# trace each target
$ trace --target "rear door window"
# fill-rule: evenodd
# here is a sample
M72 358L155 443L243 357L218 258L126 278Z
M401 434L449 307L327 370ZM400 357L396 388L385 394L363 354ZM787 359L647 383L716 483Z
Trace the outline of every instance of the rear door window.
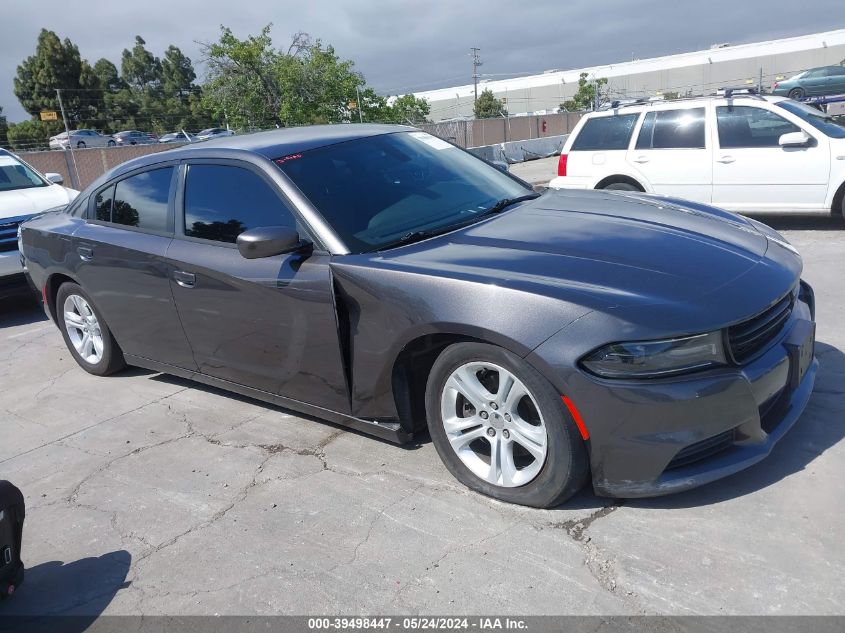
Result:
M705 108L688 108L684 109L653 111L647 114L640 129L635 149L705 149Z
M141 173L122 180L116 184L111 221L116 224L158 232L169 232L168 214L171 185L174 167L166 167Z
M94 204L95 220L106 222L111 222L112 214L112 205L114 194L115 186L113 185L98 192L95 197Z
M595 117L587 120L574 141L570 151L624 150L628 148L630 139L639 114L631 114Z

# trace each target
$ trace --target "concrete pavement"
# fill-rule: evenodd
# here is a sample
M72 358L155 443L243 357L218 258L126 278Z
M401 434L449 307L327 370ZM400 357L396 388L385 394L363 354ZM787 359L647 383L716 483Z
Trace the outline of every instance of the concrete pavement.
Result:
M0 614L350 614L842 614L845 602L842 487L845 482L845 330L840 326L845 300L839 269L845 238L840 227L823 218L769 219L804 253L807 279L817 291L820 377L805 415L765 462L721 482L677 496L617 503L584 491L560 509L542 511L503 504L465 490L443 468L430 442L402 448L273 407L177 379L133 369L108 379L90 376L75 365L54 326L32 307L4 304L0 318L0 475L22 487L28 504L24 549L28 580L13 599L0 604Z

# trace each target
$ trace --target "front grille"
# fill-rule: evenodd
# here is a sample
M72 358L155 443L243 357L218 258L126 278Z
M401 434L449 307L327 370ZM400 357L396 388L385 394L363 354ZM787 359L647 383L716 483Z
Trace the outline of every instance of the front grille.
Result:
M778 335L789 318L793 309L795 297L792 291L774 305L761 313L743 322L728 328L728 337L729 347L734 361L741 364L751 359L759 352L766 348Z
M0 251L17 250L17 231L19 224L33 216L27 215L9 218L0 218Z
M734 439L734 429L729 430L686 447L679 452L672 460L665 470L682 467L707 458L712 456L732 446Z

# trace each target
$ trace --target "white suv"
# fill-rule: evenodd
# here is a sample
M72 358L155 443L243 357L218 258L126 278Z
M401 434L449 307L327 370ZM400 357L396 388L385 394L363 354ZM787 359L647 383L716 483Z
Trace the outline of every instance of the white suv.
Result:
M726 97L721 96L634 104L588 114L577 125L563 147L556 177L548 185L553 188L585 188L642 191L710 204L736 212L827 211L845 216L845 123L804 104L781 97L730 94Z

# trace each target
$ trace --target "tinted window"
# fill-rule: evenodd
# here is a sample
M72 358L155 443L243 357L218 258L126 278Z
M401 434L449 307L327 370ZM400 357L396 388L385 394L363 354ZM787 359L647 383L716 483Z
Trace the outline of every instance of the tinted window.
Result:
M236 167L215 165L191 165L188 172L185 193L185 235L198 238L234 243L239 234L251 228L283 225L295 227L296 223L294 217L271 187L259 176L250 170Z
M114 200L112 208L112 222L123 225L136 227L153 231L167 232L168 228L168 203L173 171L172 166L142 173L120 181L116 185Z
M589 118L574 141L570 151L587 150L612 150L627 149L633 129L639 114L608 116Z
M800 131L798 127L775 113L761 108L745 106L718 106L716 110L718 134L721 148L778 147L780 135Z
M690 109L666 110L654 112L654 119L650 131L651 135L650 146L647 138L644 139L642 130L637 144L637 148L670 149L705 148L705 108L692 108Z
M345 243L353 252L370 251L388 247L418 231L440 233L477 222L486 211L502 199L530 195L532 191L486 162L424 132L401 132L369 136L279 158L276 162L310 200Z
M46 182L32 170L12 156L0 154L0 191L5 191L37 187L48 186Z
M792 100L783 100L776 103L777 106L792 113L822 132L831 137L836 138L845 138L845 120L824 113L816 109L805 104L796 102Z
M95 218L100 221L111 222L112 203L115 187L111 186L103 190L96 194L94 203L95 207Z
M845 75L845 67L839 66L841 67L832 67L828 69L828 75L831 76L840 76Z

